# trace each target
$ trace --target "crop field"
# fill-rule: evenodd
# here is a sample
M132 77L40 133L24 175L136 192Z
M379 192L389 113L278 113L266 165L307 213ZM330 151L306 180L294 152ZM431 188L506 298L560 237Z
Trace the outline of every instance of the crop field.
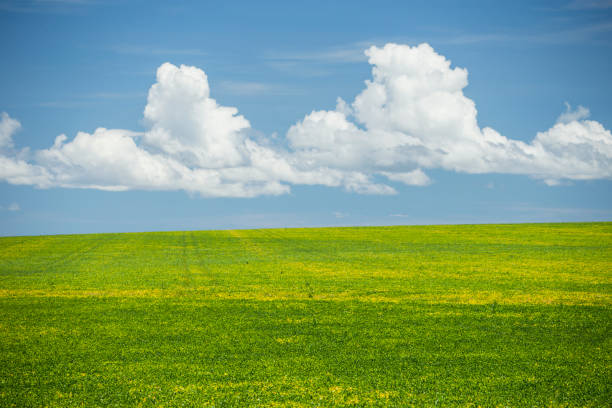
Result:
M285 229L78 235L0 238L0 406L216 406L310 407L315 406L369 406L604 407L612 404L612 223L553 224Z

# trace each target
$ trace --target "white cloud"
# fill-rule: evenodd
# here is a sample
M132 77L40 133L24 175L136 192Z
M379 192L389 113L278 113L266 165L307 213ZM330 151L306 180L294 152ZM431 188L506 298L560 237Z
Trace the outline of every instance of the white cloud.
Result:
M0 206L0 211L3 210L14 212L22 210L21 209L18 203L13 202L6 207Z
M11 148L13 144L12 138L13 134L21 128L20 122L10 117L5 111L0 114L0 149L7 148Z
M123 130L111 130L99 128L92 134L81 132L70 142L66 142L65 136L59 136L51 148L37 152L37 162L43 165L52 175L53 184L61 187L92 188L115 191L132 189L155 190L183 190L207 196L250 197L262 194L276 195L288 192L288 187L259 174L255 171L248 173L248 169L239 167L219 169L189 166L169 154L148 151L136 143L139 134Z
M99 128L92 133L80 132L72 139L60 134L51 147L31 153L26 148L18 152L13 146L13 136L21 124L4 112L0 118L0 179L15 184L27 184L39 187L93 188L118 191L132 189L155 190L182 190L207 196L243 197L284 194L295 184L323 185L363 194L397 194L392 186L382 183L379 179L415 186L425 186L432 183L425 171L436 168L467 173L504 173L529 175L551 185L573 180L612 178L612 134L598 122L587 119L589 110L580 106L573 111L569 105L553 127L537 134L531 142L508 139L493 129L478 125L476 104L462 93L468 82L468 70L456 67L426 44L413 47L388 43L383 48L371 47L365 52L372 67L372 77L351 104L338 98L335 111L315 110L291 127L286 133L287 149L274 146L273 138L253 137L249 121L234 108L220 105L211 97L207 75L198 68L165 63L158 68L156 82L149 91L144 117L147 127L144 132Z
M0 180L5 180L11 184L22 185L33 185L42 188L51 187L52 185L49 172L43 167L31 164L22 159L19 159L15 157L8 157L0 155Z
M237 113L235 108L219 106L209 95L208 82L205 73L197 68L164 64L158 69L158 82L151 88L144 116L150 126L148 131L143 133L117 129L98 128L92 133L80 132L70 141L66 135L59 135L52 146L30 155L31 163L13 153L0 154L0 178L14 184L29 184L41 187L93 188L114 191L133 189L154 190L183 190L207 196L250 197L263 194L272 195L287 193L290 187L281 183L282 177L271 177L268 168L256 168L251 163L262 156L276 157L274 152L248 139L242 131L250 127L249 122ZM17 121L4 114L0 123L3 145L11 146L13 133L20 127Z
M18 203L11 203L7 208L8 211L19 211L20 209L20 207Z
M49 174L46 169L40 166L31 164L26 161L29 152L27 148L17 152L14 148L13 136L21 127L21 123L3 111L0 115L0 180L4 180L12 184L23 185L34 185L40 187L50 187Z
M421 182L411 184L427 184L423 170L413 173L417 169L437 168L468 173L500 173L523 174L546 180L612 178L612 135L599 122L583 120L588 114L587 108L579 107L577 111L568 110L554 127L538 134L531 143L506 138L492 128L478 126L476 104L462 93L468 82L467 70L451 66L451 62L438 54L427 44L412 47L394 44L388 44L382 48L372 47L366 51L373 68L373 77L351 105L341 102L335 111L314 111L289 130L287 137L296 154L313 167L334 163L337 168L381 173L391 180L411 180L406 174L419 174Z
M579 105L576 110L571 110L571 105L567 102L565 102L566 112L562 113L557 119L557 123L569 123L575 121L583 120L589 117L590 113L589 109Z
M0 205L0 211L17 211L21 210L21 206L20 208L19 205L20 204L14 203L8 205L8 207L4 207Z
M407 185L420 186L425 186L431 184L430 178L420 169L418 169L408 172L401 172L397 173L387 172L382 172L380 173L389 179L389 180L396 181L403 183Z
M237 109L218 105L215 100L209 97L210 92L206 74L198 68L185 66L177 67L166 62L157 69L157 82L150 89L144 114L145 120L151 124L151 129L142 136L144 144L190 166L196 166L204 168L223 168L244 164L247 160L244 144L246 136L242 131L250 127L250 123L242 116L237 114Z

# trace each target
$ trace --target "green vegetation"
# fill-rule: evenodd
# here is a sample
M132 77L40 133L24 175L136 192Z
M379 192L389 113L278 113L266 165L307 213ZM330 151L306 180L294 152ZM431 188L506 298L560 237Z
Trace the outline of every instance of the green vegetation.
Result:
M84 235L0 238L0 406L425 406L611 406L612 392L612 223L293 229Z

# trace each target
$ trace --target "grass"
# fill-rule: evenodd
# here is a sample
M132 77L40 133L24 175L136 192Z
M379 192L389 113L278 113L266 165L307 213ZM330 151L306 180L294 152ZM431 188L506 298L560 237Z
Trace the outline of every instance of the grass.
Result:
M0 406L433 406L593 406L612 406L612 223L583 224L544 224L251 230L23 237L0 238Z

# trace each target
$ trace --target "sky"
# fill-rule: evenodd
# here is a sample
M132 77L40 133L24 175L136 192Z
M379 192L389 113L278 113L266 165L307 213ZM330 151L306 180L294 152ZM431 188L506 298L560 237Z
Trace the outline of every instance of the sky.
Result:
M235 2L80 0L0 0L0 236L143 231L332 226L612 221L612 2L588 0L496 2L480 1L383 1Z

